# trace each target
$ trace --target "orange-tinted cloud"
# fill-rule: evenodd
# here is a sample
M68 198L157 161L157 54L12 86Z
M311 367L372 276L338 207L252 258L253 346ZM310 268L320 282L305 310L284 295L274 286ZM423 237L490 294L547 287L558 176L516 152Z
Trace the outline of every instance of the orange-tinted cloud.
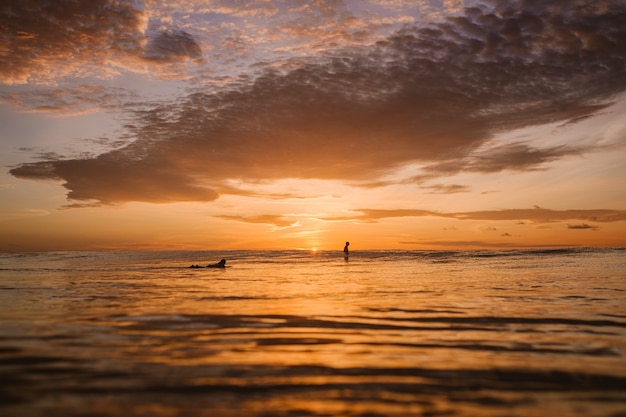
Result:
M590 225L583 223L584 224L579 224L567 225L568 229L581 230L598 230L599 228L598 226Z
M591 152L592 148L566 145L541 147L520 142L483 149L495 133L538 124L568 121L595 114L626 89L626 25L626 5L617 2L519 1L466 9L466 14L427 26L408 26L374 45L331 49L312 57L289 61L289 66L263 65L261 74L220 90L199 88L173 103L136 112L135 141L123 148L89 159L54 160L21 165L10 172L18 178L62 180L70 199L114 204L129 201L212 201L232 178L247 180L294 178L374 182L388 171L416 162L427 168L415 173L415 180L466 172L525 171L539 169L558 159ZM164 59L180 57L175 51L186 50L184 56L195 58L200 54L186 31L156 36L146 49ZM115 24L131 29L124 51L139 49L137 12L122 8L127 19ZM464 191L464 188L434 188L434 192ZM20 68L31 63L33 56L21 59ZM47 53L43 44L38 48Z
M427 210L411 209L355 209L351 215L321 217L320 220L329 221L354 221L362 223L374 223L384 219L403 217L434 217L461 220L499 221L513 221L517 224L523 224L527 222L538 224L575 221L605 223L626 221L626 210L593 209L589 210L555 210L539 208L531 209L511 209L487 211L461 212L439 212ZM247 216L223 215L215 217L228 220L284 226L293 224L297 221L287 215L263 214L265 215ZM598 226L585 223L567 224L567 229L584 230L598 230ZM497 230L491 226L485 226L489 230ZM500 236L512 236L508 233L504 233Z
M148 19L144 12L136 8L133 2L117 0L99 0L83 1L61 0L50 1L24 0L3 3L0 7L0 71L4 84L56 84L64 77L112 76L123 68L145 72L145 67L160 64L169 64L188 59L200 60L200 47L191 35L181 30L148 30Z
M430 193L435 194L451 194L468 192L470 188L464 185L452 184L435 184L433 185L425 186L421 187L429 191Z
M0 71L3 75L5 83L25 83L49 81L58 76L73 75L80 75L84 64L106 67L106 62L111 56L140 54L143 37L141 13L129 3L100 0L85 2L77 2L64 0L43 2L35 0L26 0L17 2L4 2L0 11L0 27L2 27Z
M247 216L225 215L215 216L215 217L226 220L238 221L242 222L260 224L269 224L277 227L284 228L292 226L297 225L297 220L290 220L287 216L277 215L269 215Z
M39 112L62 116L73 115L98 109L116 110L121 111L136 99L134 94L127 89L94 85L80 85L63 89L41 88L25 91L7 93L0 95L0 101L29 112Z
M572 220L591 221L603 223L622 221L626 221L626 210L593 209L589 210L555 210L540 208L530 209L511 209L501 210L447 213L424 210L400 209L391 210L375 209L358 209L353 211L357 214L348 219L369 222L375 221L386 218L401 217L439 217L463 220L504 221L530 221L534 223L546 223ZM570 226L569 229L585 229L593 227L583 224L583 226L578 225ZM328 218L324 220L336 220L336 218ZM342 217L341 221L349 218Z
M544 169L548 163L569 156L578 156L595 150L591 147L585 148L577 146L567 146L563 145L541 148L537 148L527 144L519 143L511 143L488 149L471 153L466 156L440 162L424 167L425 174L415 178L418 182L429 178L465 172L490 173L505 171L528 171Z

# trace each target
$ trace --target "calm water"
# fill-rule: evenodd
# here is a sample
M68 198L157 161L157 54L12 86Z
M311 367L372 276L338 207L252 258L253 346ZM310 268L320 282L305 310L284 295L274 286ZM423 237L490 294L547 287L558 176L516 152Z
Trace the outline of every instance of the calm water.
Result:
M393 252L355 252L347 262L338 253L280 252L66 252L20 255L0 254L0 416L525 416L626 416L626 249L533 251ZM224 257L231 267L223 270L186 268L193 263L207 264Z

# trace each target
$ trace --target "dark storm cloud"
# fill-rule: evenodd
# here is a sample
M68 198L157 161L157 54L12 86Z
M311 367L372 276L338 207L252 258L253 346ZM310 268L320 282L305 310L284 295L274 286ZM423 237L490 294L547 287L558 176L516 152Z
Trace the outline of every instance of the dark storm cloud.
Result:
M122 67L142 71L146 64L170 63L189 58L200 59L200 47L188 33L181 31L158 32L151 36L146 35L146 16L129 1L105 0L75 1L70 0L19 0L0 3L0 72L3 84L20 84L31 83L54 84L62 77L85 77L95 74L101 77L113 74ZM153 71L160 71L153 67Z
M461 171L486 172L537 169L552 161L590 150L567 146L538 148L522 143L505 144L485 151L482 147L495 133L533 125L574 120L596 113L626 89L626 4L620 2L586 1L539 2L519 1L467 9L465 14L434 25L407 27L373 46L329 51L286 71L266 70L252 80L215 92L200 90L179 100L176 107L162 107L138 114L137 140L125 148L93 159L47 162L21 165L10 172L17 177L39 179L47 176L64 180L70 198L114 202L149 198L145 201L212 200L216 190L228 179L318 178L374 182L380 174L414 161L427 166L427 176L449 175ZM129 175L132 181L121 181L122 175Z

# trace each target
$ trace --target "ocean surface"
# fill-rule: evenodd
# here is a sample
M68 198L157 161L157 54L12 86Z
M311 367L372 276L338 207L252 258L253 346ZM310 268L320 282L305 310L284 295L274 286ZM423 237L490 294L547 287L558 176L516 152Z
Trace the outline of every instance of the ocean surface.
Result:
M4 417L97 416L469 416L626 416L626 249L559 249L514 251L354 251L346 261L341 252L273 251L188 252L65 252L0 255L0 415ZM206 265L227 258L228 269L188 269L191 264Z

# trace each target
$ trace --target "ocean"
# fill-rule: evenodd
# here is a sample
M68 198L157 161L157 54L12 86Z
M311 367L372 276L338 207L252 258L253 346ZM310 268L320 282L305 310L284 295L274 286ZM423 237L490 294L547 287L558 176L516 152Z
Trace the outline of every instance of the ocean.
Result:
M353 251L347 261L340 251L69 252L0 254L0 415L5 417L142 416L167 417L190 416L552 416L626 416L626 249L564 249L485 251ZM187 268L193 264L206 265L226 258L227 269Z

